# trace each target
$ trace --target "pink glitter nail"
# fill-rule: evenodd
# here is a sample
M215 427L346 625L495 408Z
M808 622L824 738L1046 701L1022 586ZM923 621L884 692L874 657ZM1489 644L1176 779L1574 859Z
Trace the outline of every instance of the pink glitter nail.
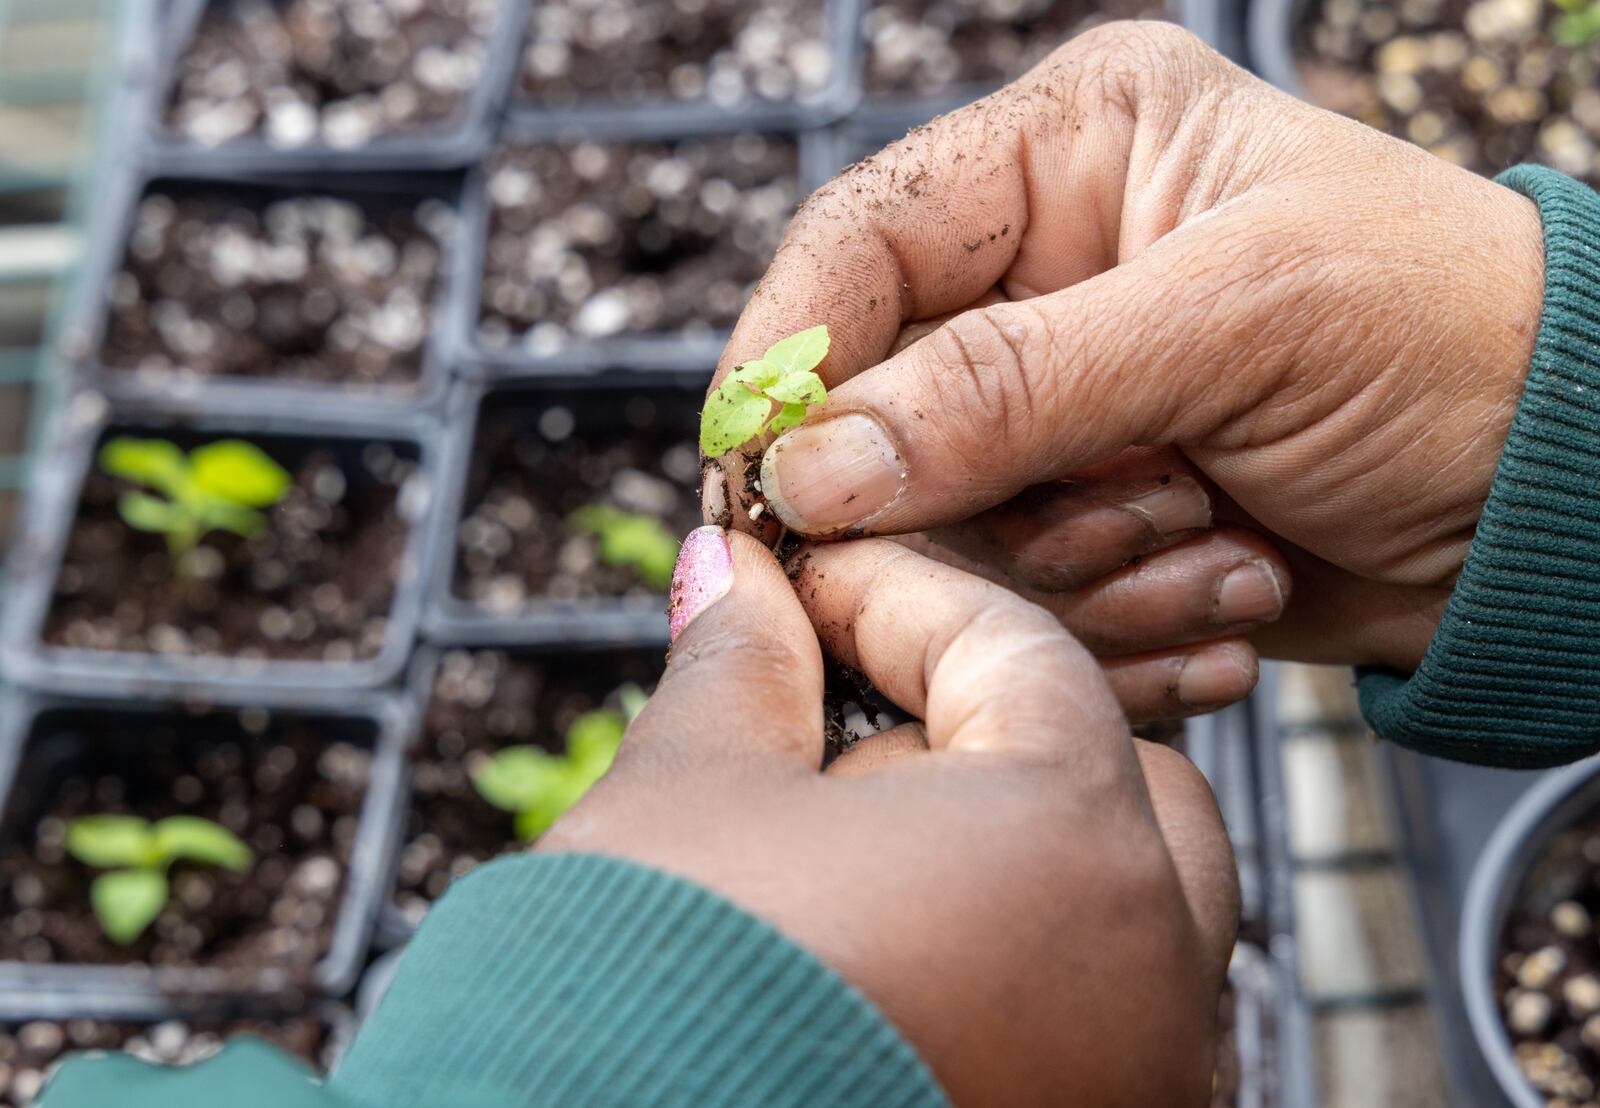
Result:
M682 545L677 559L671 587L668 612L671 637L675 640L692 619L704 608L727 593L732 583L731 553L727 537L723 529L715 526L703 526L689 533Z

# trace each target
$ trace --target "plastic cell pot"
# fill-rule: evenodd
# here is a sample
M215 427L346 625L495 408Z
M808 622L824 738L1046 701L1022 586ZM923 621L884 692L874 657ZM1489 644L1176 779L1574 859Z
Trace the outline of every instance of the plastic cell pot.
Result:
M287 953L248 966L214 962L151 964L134 961L39 961L25 954L0 963L0 1018L19 1020L77 1015L159 1018L176 1010L214 1009L220 1005L279 1011L304 1009L317 996L341 996L354 985L364 960L381 901L387 895L405 803L403 758L415 721L408 701L398 696L351 697L344 707L265 707L245 700L225 699L205 709L173 702L77 698L14 691L0 712L0 834L22 880L80 880L88 871L69 856L41 870L25 858L55 805L156 810L185 795L200 798L186 803L246 807L245 834L251 834L250 797L269 795L276 786L261 774L274 767L284 782L303 782L308 793L271 800L280 810L312 803L313 794L337 788L356 812L354 831L323 824L315 830L302 866L338 841L339 887L315 895L336 905L331 921L312 929L326 949L308 951L293 971ZM148 750L156 742L168 744L163 755L205 774L206 759L225 759L211 780L252 764L242 751L254 744L262 759L248 782L241 777L180 794L181 781L167 782ZM41 917L66 910L73 885L39 891ZM278 752L298 746L316 751L316 765L283 766ZM256 868L292 856L287 843L274 852L257 843ZM55 930L54 941L75 942L66 930ZM92 778L94 790L85 796L75 791ZM29 942L12 916L18 943ZM175 896L183 875L174 873ZM262 940L261 952L277 949Z
M0 658L8 679L52 691L102 695L213 695L224 692L269 700L275 697L343 703L354 690L377 688L398 676L409 657L421 609L440 440L438 426L419 417L372 418L339 411L331 402L301 417L208 413L150 404L124 404L113 409L96 393L75 395L62 416L60 434L37 468L8 567L8 602L0 619ZM316 457L331 460L349 494L328 510L339 510L376 487L364 502L378 517L372 536L350 536L347 558L391 557L393 580L383 624L367 626L336 654L260 650L257 655L190 652L182 643L162 653L146 634L142 649L129 649L125 640L74 646L49 631L58 587L89 480L102 481L95 464L98 446L113 434L166 438L183 447L234 436L253 442L292 470ZM262 582L235 575L232 587L224 578L208 626L221 627L230 595L246 606L263 603ZM395 481L381 488L370 474L373 454L386 459ZM281 601L299 611L298 593L323 582L292 579ZM100 571L83 563L75 573L91 589ZM370 581L350 569L344 586L364 589ZM149 587L144 598L157 617L156 602L170 595ZM156 539L129 531L117 541L126 544ZM120 570L131 584L139 581L138 562ZM114 598L100 596L94 603L97 621ZM192 640L193 625L176 628ZM114 610L123 610L127 597L118 596ZM382 550L367 549L382 534ZM102 520L114 509L95 507Z

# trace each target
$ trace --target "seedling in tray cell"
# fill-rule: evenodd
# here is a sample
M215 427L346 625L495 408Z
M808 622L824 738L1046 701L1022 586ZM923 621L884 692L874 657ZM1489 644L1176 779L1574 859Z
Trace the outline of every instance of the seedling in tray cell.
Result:
M191 552L208 532L221 529L250 539L265 527L265 518L258 509L269 507L281 500L291 484L290 474L254 445L239 439L218 440L186 452L167 440L117 437L103 445L98 462L106 473L143 486L161 495L140 491L125 491L118 500L118 512L125 523L138 530L162 534L166 539L174 572L182 574L188 570Z
M67 826L65 848L78 860L90 866L107 870L95 878L90 890L91 905L105 935L120 946L133 943L159 915L171 892L166 872L179 860L217 866L236 872L247 872L255 860L249 848L225 827L196 816L172 816L155 823L130 815L96 815L77 818Z
M631 568L643 583L662 592L670 585L680 543L660 519L648 513L627 511L610 505L596 503L580 508L569 517L569 524L577 530L595 535L598 539L600 557L606 565Z
M505 748L481 764L473 773L474 786L489 804L514 814L517 836L529 842L545 832L591 788L610 768L628 725L642 708L647 696L636 686L629 685L620 690L621 710L605 708L588 711L573 721L566 734L566 752L559 756L529 745Z
M1582 48L1600 39L1600 0L1553 0L1561 12L1551 25L1552 37L1561 45L1573 48Z
M706 403L702 416L699 445L707 457L720 457L753 438L776 435L804 421L810 406L822 404L826 398L826 386L815 371L829 351L829 335L826 326L816 326L787 337L770 346L760 359L740 365L722 383Z

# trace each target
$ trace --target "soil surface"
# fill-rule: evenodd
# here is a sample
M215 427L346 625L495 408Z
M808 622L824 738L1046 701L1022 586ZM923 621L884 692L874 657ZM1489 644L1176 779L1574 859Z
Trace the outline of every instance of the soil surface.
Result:
M566 730L581 713L615 703L613 694L629 681L649 692L666 666L661 654L650 651L544 654L511 654L495 650L459 650L445 653L435 676L419 747L414 751L411 804L398 872L395 906L404 919L415 925L450 882L489 858L522 847L513 834L511 815L490 805L477 794L468 774L481 758L505 746L533 744L554 752L564 752Z
M1313 8L1295 43L1308 99L1410 141L1451 162L1488 175L1522 161L1540 161L1596 185L1600 179L1600 41L1578 48L1557 43L1553 27L1561 12L1556 5L1533 0L1326 0Z
M818 91L829 82L834 63L829 51L828 5L819 0L543 0L530 11L530 36L523 49L521 95L543 107L565 107L593 101L631 105L650 102L707 101L731 108L753 101L782 101Z
M699 525L697 426L699 395L682 390L601 391L588 394L520 393L508 390L489 395L480 412L463 516L458 528L453 594L496 614L514 614L534 599L571 600L626 596L653 608L661 606L659 594L629 567L601 563L596 537L568 526L568 515L586 505L603 504L656 516L677 536Z
M117 514L117 497L132 486L92 469L85 483L43 632L46 644L90 649L246 658L345 661L376 656L385 636L408 531L401 507L406 487L417 474L413 447L382 443L318 446L295 440L264 439L257 442L294 476L294 485L284 499L266 511L267 527L252 540L213 531L189 559L188 577L175 577L163 537L129 528Z
M937 94L966 83L999 84L1019 77L1067 39L1095 25L1117 19L1160 18L1164 7L1150 0L926 0L880 0L870 3L861 23L867 50L865 84L869 94Z
M230 0L209 5L180 62L166 111L165 127L176 137L209 147L252 135L285 150L319 142L338 148L358 148L381 136L428 130L459 117L485 70L499 0L422 0L416 3L329 3L324 0Z
M346 199L319 195L261 196L260 203L240 203L238 191L186 194L157 189L144 197L137 208L122 265L111 284L109 317L100 360L109 368L161 375L179 369L202 376L261 377L362 385L405 385L419 378L441 272L442 244L454 235L455 212L442 200Z
M188 1065L215 1054L225 1042L238 1035L257 1036L321 1069L326 1066L332 1029L322 1019L306 1016L292 1016L279 1019L178 1018L152 1023L94 1019L48 1020L0 1024L0 1108L22 1108L32 1102L54 1062L66 1053L85 1050L124 1051L154 1063Z
M799 151L794 139L743 134L672 142L550 144L501 148L491 157L486 180L491 213L479 323L481 344L492 350L519 346L533 353L553 353L574 340L650 332L708 333L731 326L751 289L767 267L799 198Z
M1529 1081L1554 1103L1585 1104L1600 1097L1600 945L1594 920L1600 912L1600 814L1589 816L1554 839L1519 890L1500 941L1499 961L1494 971L1493 985L1519 1064Z
M240 989L249 989L259 970L271 969L307 985L313 967L329 950L371 767L371 725L293 717L272 717L257 708L232 714L142 716L94 711L45 713L36 724L5 811L0 849L0 961L201 966L236 971ZM154 820L181 814L208 818L235 832L257 855L252 870L242 874L180 861L171 871L172 899L151 927L134 943L121 948L104 937L90 907L89 886L98 872L68 855L64 843L67 821L83 815L124 813Z

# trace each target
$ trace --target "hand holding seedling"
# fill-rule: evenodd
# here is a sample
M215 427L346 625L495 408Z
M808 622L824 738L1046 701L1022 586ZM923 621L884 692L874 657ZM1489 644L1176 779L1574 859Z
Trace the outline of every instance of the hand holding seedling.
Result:
M826 409L762 447L761 488L768 510L791 529L814 536L923 532L1044 593L1061 587L1046 571L1085 527L1070 516L1053 528L1029 501L1135 447L1176 447L1183 456L1168 474L1209 490L1229 520L1271 536L1292 561L1297 586L1281 621L1254 631L1254 641L1281 656L1412 668L1430 638L1481 513L1532 352L1542 302L1543 252L1538 214L1528 199L1405 144L1279 94L1171 25L1109 24L1073 39L1018 83L918 130L822 189L804 206L735 329L716 387L800 320L830 328ZM706 496L744 527L746 452L725 459L726 483ZM895 350L906 325L928 324L925 337ZM1093 500L1069 500L1067 512L1100 511ZM1181 573L1178 549L1164 572Z
M584 851L639 861L707 887L776 926L864 992L906 1035L957 1103L1135 1106L1203 1104L1210 1086L1218 995L1237 920L1237 887L1225 834L1205 781L1181 755L1134 740L1096 664L1048 614L1001 588L878 539L803 548L786 571L750 536L702 527L687 538L673 590L675 638L667 675L631 728L609 773L535 844L535 851ZM909 714L926 721L865 740L821 773L823 648L863 672Z
M169 898L168 869L181 861L210 865L245 873L253 863L253 853L234 834L216 823L194 816L172 816L154 823L135 816L99 815L76 818L67 825L66 850L82 863L106 871L95 878L90 889L91 905L106 936L121 946L134 942L158 916Z
M191 551L209 531L224 530L248 538L260 533L266 522L260 510L279 502L292 482L287 472L257 447L240 439L225 439L200 446L186 453L169 441L119 436L108 441L98 453L101 470L154 491L157 495L141 491L124 492L118 500L118 512L129 527L165 536L175 572L184 573Z
M701 451L708 457L719 457L753 438L777 435L805 420L809 406L824 403L827 389L815 371L827 355L830 340L826 326L815 326L774 342L759 358L736 367L710 395L703 410L700 437Z

